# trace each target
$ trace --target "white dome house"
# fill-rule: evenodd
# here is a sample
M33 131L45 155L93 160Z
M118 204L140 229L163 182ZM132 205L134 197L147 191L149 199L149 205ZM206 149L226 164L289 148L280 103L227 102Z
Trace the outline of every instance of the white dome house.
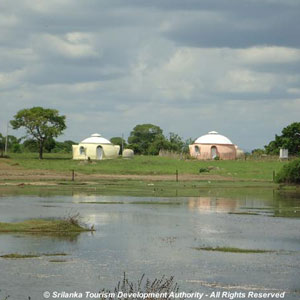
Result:
M73 159L78 160L86 160L90 159L93 160L97 160L117 158L120 150L120 146L114 145L108 140L97 133L90 136L79 143L79 145L72 145L73 151Z
M217 157L223 160L233 160L237 158L237 146L232 143L228 138L222 135L215 131L210 131L209 133L202 136L195 140L195 142L191 145L189 145L190 153L191 156L196 158L200 160L205 160L214 159Z

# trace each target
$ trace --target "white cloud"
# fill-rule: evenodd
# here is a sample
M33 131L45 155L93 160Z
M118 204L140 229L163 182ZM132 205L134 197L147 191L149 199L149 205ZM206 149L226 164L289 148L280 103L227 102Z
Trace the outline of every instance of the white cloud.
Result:
M219 79L216 84L216 87L219 92L256 93L267 93L276 85L277 81L276 75L272 74L268 74L256 72L244 69L234 69L228 71L223 78Z
M7 14L0 13L0 26L1 28L6 27L12 27L16 26L19 22L19 20L16 15L10 14L5 15Z
M249 54L253 55L253 48L240 50L232 49L202 48L179 48L172 54L168 60L162 62L154 68L148 66L148 61L139 57L137 62L132 71L133 77L132 90L137 93L147 92L148 97L154 100L160 101L169 100L179 101L184 100L188 101L197 99L203 102L207 98L216 93L243 93L247 95L261 93L266 94L278 88L286 89L290 85L294 85L300 82L297 75L278 74L270 71L269 72L255 71L248 65L249 59ZM268 48L265 48L267 53L258 51L260 57L256 57L256 64L259 60L263 64L262 56L268 54ZM276 57L269 57L267 64L274 58L277 64ZM295 51L289 51L286 49L282 53L295 53ZM296 58L296 54L292 57L289 57L289 61ZM284 57L280 56L282 61Z
M253 47L246 49L237 50L237 58L241 60L242 62L250 64L268 64L287 63L300 61L300 50L293 48L269 46L270 47Z
M0 73L0 89L17 88L17 87L25 76L25 70L17 70L12 72L6 73Z
M61 10L65 8L69 9L73 2L72 0L53 0L49 1L37 0L24 0L24 5L28 8L38 13L44 13L48 14L52 12L56 12Z
M83 34L76 32L74 33L69 33L62 37L57 36L48 34L45 34L41 36L36 36L35 40L39 47L40 51L47 51L51 53L64 56L66 58L80 58L93 57L101 55L101 51L99 49L95 49L92 44L92 40L90 36L91 35Z
M68 128L65 135L66 139L80 140L96 130L108 137L129 132L138 123L150 122L161 126L167 132L174 131L185 137L195 137L214 129L230 137L235 143L247 148L262 146L285 126L296 119L299 113L300 51L295 38L299 18L294 17L294 9L286 8L285 1L273 5L251 0L228 2L228 6L214 0L184 3L180 1L125 1L87 1L57 0L51 1L25 0L16 5L14 1L3 0L0 4L0 37L1 41L0 54L0 103L5 103L5 110L0 110L0 120L10 119L19 109L36 105L56 108L67 117ZM277 23L276 12L283 8L282 22Z
M290 94L297 94L295 95L300 94L300 88L290 88L286 91Z

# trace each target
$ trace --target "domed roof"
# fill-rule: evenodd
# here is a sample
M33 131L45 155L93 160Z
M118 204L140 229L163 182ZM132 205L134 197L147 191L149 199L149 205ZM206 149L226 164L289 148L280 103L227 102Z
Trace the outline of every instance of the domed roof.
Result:
M89 138L87 138L82 141L81 140L81 144L110 144L112 143L108 140L102 137L101 134L95 133L96 134L92 134Z
M196 139L195 143L200 144L233 144L228 138L222 135L215 131L212 131L207 134L202 136L197 139Z

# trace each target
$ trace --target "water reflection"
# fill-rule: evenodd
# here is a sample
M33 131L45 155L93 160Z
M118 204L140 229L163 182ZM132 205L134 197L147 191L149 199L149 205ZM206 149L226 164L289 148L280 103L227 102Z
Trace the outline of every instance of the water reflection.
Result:
M190 210L196 210L200 212L232 212L236 211L236 209L240 207L240 205L239 201L231 199L226 198L206 197L189 197L188 200L188 206Z
M0 221L9 222L41 217L64 217L71 211L80 213L83 222L90 226L94 224L97 231L93 234L84 232L72 237L18 234L0 234L0 255L12 253L36 253L63 252L69 254L66 258L67 263L52 264L47 257L34 259L12 260L0 259L0 270L5 276L0 276L0 287L15 300L24 299L24 289L32 299L41 299L42 290L85 290L98 291L101 287L109 289L122 275L125 270L132 278L139 278L144 272L150 278L174 275L183 290L201 291L205 292L210 291L209 283L219 287L233 286L258 286L266 290L276 288L289 292L287 299L299 299L292 291L299 290L300 248L299 219L290 217L290 213L295 211L299 215L299 198L270 190L233 191L231 198L229 190L209 191L201 191L200 197L166 197L162 198L146 197L109 196L78 194L65 196L61 195L48 197L16 196L0 197ZM193 248L202 246L219 247L226 246L248 249L257 249L274 250L274 253L260 254L240 254L198 251ZM259 216L237 214L241 213L256 212ZM281 218L270 218L274 215Z
M211 213L215 212L224 213L233 213L240 214L244 213L266 215L271 215L275 217L300 217L300 198L290 198L285 195L275 193L273 199L266 199L268 200L260 199L236 199L217 197L188 197L188 206L189 210L193 211L197 211L200 213Z

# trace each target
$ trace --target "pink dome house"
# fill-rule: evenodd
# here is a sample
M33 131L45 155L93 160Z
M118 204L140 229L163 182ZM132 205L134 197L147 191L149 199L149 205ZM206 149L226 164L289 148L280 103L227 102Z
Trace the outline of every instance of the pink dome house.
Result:
M215 131L212 131L207 134L202 136L195 140L195 142L191 145L189 145L190 155L200 160L209 160L214 159L218 157L222 160L235 160L237 157L237 151L238 147L231 142L228 138L222 135Z

